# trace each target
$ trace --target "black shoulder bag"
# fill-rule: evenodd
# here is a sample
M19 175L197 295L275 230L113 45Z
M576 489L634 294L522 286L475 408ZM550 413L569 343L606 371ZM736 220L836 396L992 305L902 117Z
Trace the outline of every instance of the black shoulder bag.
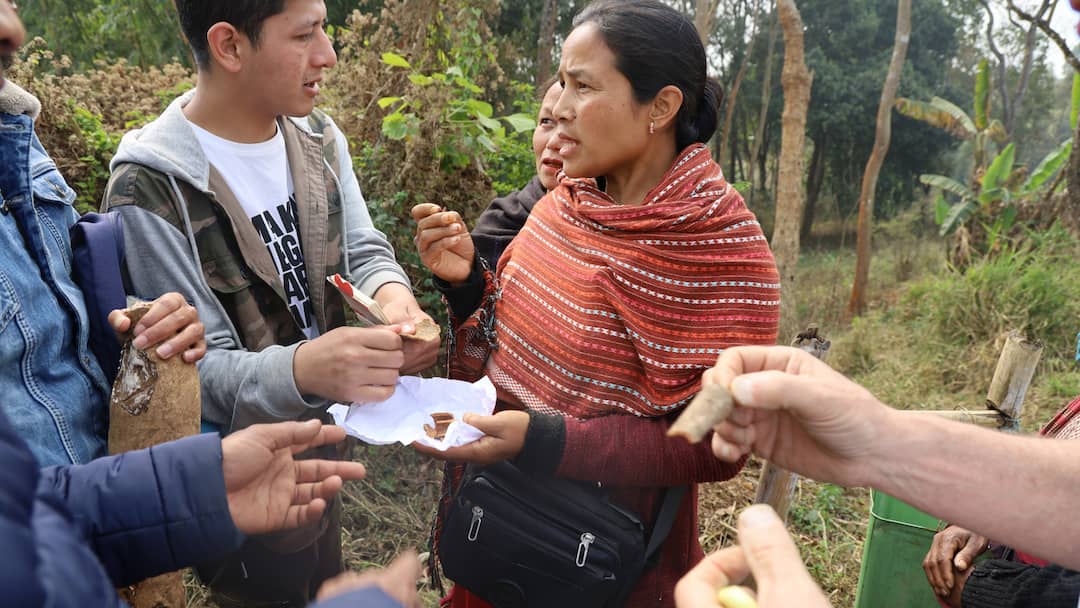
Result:
M609 501L603 488L597 483L528 475L506 461L483 467L469 467L445 514L437 551L444 571L449 578L499 608L569 608L575 606L620 607L642 574L656 562L660 547L670 531L686 487L671 487L666 493L652 533L646 542L644 527L638 515Z

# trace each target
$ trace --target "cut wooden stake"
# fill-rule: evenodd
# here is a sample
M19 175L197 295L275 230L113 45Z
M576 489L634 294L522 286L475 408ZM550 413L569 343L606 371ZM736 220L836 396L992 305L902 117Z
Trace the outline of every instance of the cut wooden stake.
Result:
M759 479L755 503L762 503L769 504L785 522L793 499L798 476L793 473L770 462L765 462ZM814 325L809 325L806 330L798 334L792 342L792 346L799 348L811 354L820 360L824 360L831 345L830 341L818 335L818 327Z
M1026 391L1032 379L1042 351L1042 343L1029 341L1021 334L1014 331L1009 334L997 365L987 396L986 406L1000 412L1012 421L1019 420Z

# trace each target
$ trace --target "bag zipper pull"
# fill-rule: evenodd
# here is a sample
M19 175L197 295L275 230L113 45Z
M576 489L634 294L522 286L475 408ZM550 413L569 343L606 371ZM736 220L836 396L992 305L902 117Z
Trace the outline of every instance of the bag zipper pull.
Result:
M577 567L583 567L586 563L590 545L595 541L595 536L588 532L586 532L581 535L577 554L576 563Z
M467 539L471 542L477 539L479 530L481 525L484 512L480 506L474 506L472 509L472 517L467 535Z

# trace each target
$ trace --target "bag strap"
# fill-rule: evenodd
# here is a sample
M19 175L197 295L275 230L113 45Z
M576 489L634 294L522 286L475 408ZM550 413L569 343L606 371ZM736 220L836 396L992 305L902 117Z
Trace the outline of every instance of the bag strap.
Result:
M654 566L659 556L659 550L669 534L676 518L682 499L688 488L687 486L670 487L666 492L645 552L645 561L647 569Z
M118 372L121 349L116 335L108 321L108 315L112 310L125 308L127 288L125 281L123 265L125 249L121 216L114 212L84 214L69 230L72 249L72 272L74 280L84 295L89 322L89 346L111 386Z

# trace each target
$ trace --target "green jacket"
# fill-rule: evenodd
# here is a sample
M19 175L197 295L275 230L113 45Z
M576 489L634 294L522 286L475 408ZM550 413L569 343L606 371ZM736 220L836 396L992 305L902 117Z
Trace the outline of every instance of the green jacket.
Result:
M124 218L126 265L135 294L146 299L177 290L195 305L206 328L208 352L200 364L204 420L230 431L256 423L293 419L320 413L329 403L318 397L299 394L292 375L292 357L304 337L289 310L285 292L271 256L225 180L209 162L181 110L192 93L175 100L157 120L125 136L112 163L112 173L102 208L117 210ZM279 127L284 137L297 205L299 229L312 304L320 334L345 324L345 304L324 278L341 272L369 296L387 282L410 284L384 235L374 228L352 167L346 139L330 118L318 111L305 118L279 118Z

